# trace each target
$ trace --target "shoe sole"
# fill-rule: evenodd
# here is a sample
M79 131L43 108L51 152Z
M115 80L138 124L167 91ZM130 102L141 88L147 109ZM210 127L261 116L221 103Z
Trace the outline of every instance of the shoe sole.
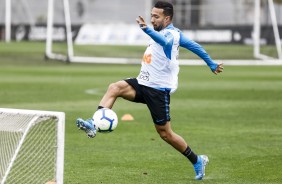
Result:
M208 157L206 155L202 155L201 157L203 160L203 167L202 165L203 173L203 178L205 175L205 168L209 161Z

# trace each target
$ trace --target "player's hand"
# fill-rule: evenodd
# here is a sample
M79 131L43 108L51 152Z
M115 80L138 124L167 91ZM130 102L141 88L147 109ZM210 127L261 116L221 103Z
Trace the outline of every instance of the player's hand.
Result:
M147 26L145 21L143 17L141 16L139 16L136 20L139 25L142 29L145 29Z
M212 72L217 75L219 73L223 72L224 66L223 68L223 63L219 63L221 64L218 64L217 68Z

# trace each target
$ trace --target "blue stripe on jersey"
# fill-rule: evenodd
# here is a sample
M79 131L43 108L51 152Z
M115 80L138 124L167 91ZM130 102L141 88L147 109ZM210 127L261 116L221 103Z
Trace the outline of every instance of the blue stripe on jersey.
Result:
M174 38L173 35L169 32L168 31L165 35L167 41L165 46L163 46L163 49L166 56L168 58L171 60L171 55Z
M197 43L193 41L188 39L188 38L184 36L182 32L180 32L180 46L185 48L191 51L197 55L205 61L212 71L216 70L217 66L217 64L213 62L213 61L204 49Z
M147 34L156 42L162 46L165 54L167 58L171 59L171 54L173 43L174 38L172 34L169 32L164 35L158 32L153 30L152 28L148 27L142 30Z

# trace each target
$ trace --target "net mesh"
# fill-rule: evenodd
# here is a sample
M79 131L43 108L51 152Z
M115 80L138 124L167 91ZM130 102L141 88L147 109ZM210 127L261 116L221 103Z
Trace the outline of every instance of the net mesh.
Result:
M55 180L56 169L57 133L57 126L58 118L53 116L45 116L22 114L17 114L0 112L0 160L1 164L0 171L0 183L2 183L9 166L10 170L6 177L5 184L11 184L32 183L37 184Z

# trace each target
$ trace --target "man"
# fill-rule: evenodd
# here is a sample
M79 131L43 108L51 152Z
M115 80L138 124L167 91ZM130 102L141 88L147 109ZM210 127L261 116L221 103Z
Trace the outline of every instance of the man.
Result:
M186 48L196 54L205 61L215 75L223 71L223 64L215 64L210 57L200 45L186 38L179 29L175 28L172 23L173 13L173 6L169 3L161 1L156 3L151 12L151 21L153 28L148 27L143 18L139 16L136 21L144 32L152 38L144 54L140 72L137 78L132 78L120 81L110 84L107 91L100 102L98 109L103 108L112 108L118 96L130 101L146 104L151 114L155 127L161 138L190 160L189 161L193 164L196 175L195 179L199 180L203 179L205 172L205 167L209 160L207 156L203 155L196 155L187 144L183 138L174 132L171 128L169 105L170 103L170 94L176 90L178 85L179 64L177 59L179 52L179 46ZM96 134L96 129L92 119L84 120L79 118L76 123L79 128L80 129L85 131L89 137L93 138Z

